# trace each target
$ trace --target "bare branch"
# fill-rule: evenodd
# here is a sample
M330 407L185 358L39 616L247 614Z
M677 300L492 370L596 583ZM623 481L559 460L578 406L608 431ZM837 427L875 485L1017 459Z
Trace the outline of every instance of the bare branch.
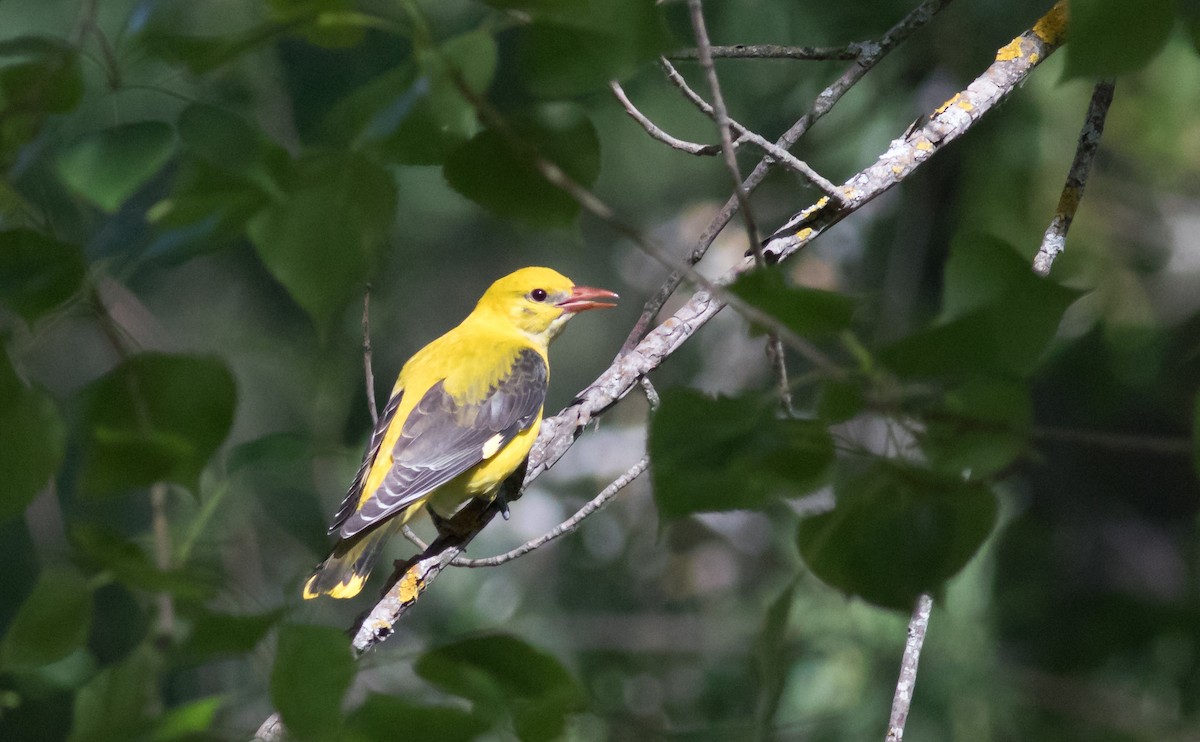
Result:
M520 557L568 533L575 531L583 520L594 512L602 508L622 490L647 469L649 462L648 456L642 458L582 507L572 516L544 534L500 555L477 559L455 559L453 566L476 568L497 566Z
M921 4L886 32L879 42L862 44L862 53L835 82L823 90L816 98L811 107L775 144L785 150L793 146L808 129L837 103L845 93L894 48L932 20L952 0L924 0ZM634 347L646 334L662 307L684 278L684 273L677 271L672 273L652 298L648 300L639 319L623 345L622 353ZM737 200L731 196L703 232L688 262L693 264L699 261L717 236L729 222L737 209ZM769 170L775 163L771 158L763 158L742 184L751 193L765 178Z
M647 117L639 111L629 99L620 84L614 80L609 83L611 90L628 115L636 121L653 138L673 148L690 154L704 156L712 156L720 153L720 146L707 144L700 144L678 139L668 134L656 125Z
M1167 456L1193 456L1193 440L1186 437L1170 437L1115 433L1039 426L1034 428L1032 432L1034 437L1040 440L1081 445L1117 451L1139 452Z
M904 179L940 150L964 134L1019 86L1029 74L1065 41L1067 15L1065 2L1060 1L1030 29L999 50L993 63L964 90L954 95L935 111L922 126L912 128L900 138L893 140L887 151L873 164L849 179L842 187L847 204L837 207L824 198L793 216L767 242L766 249L773 257L782 258L794 253L828 228Z
M741 174L730 133L730 118L713 62L710 43L703 15L702 0L688 0L689 14L698 48L698 58L706 79L713 101L712 107L714 120L717 126L723 158L734 184L734 196L741 211L751 250L755 257L756 264L763 265L761 243L756 223L750 205L747 191L743 186Z
M1115 80L1101 80L1095 87L1077 146L1076 152L1054 215L1046 232L1033 264L1033 271L1043 277L1047 276L1055 259L1064 250L1066 236L1083 196L1090 170L1095 158L1103 131L1107 114L1113 98Z
M378 423L379 415L377 405L372 365L372 350L369 313L371 285L367 284L364 290L362 320L363 346L363 357L365 381L365 389L367 397L369 410L373 426Z
M171 547L170 524L166 511L167 485L163 482L155 482L150 489L150 501L152 513L152 528L154 548L155 566L161 571L165 572L171 568ZM164 589L156 597L158 609L158 624L156 630L156 641L169 645L176 636L176 614L172 594Z
M768 341L767 352L773 368L776 374L781 407L784 413L790 417L795 416L792 393L783 345L776 336L771 336Z
M885 742L902 742L905 726L909 712L915 686L920 654L927 630L933 603L931 595L923 594L918 597L916 605L908 626L906 642L893 701Z
M712 58L746 59L786 59L810 61L831 60L855 60L861 55L866 44L860 43L851 43L844 46L824 47L802 47L764 44L754 45L741 44L724 46L718 45L711 46L710 54ZM700 53L699 49L682 49L667 55L669 59L686 60L699 59Z
M739 133L739 142L747 141L756 145L776 161L784 164L804 177L830 197L840 199L841 195L834 184L819 174L806 163L800 160L786 150L771 142L733 119L729 118L728 125ZM704 98L694 91L674 66L665 58L660 58L660 64L668 78L696 107L708 116L716 120L715 110Z

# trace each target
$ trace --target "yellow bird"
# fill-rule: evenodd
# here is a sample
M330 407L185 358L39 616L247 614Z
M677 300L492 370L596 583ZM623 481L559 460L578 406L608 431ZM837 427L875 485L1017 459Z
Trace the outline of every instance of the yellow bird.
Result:
M386 540L424 506L439 517L449 517L470 498L494 498L501 483L527 459L540 427L549 376L548 345L570 319L581 311L615 306L603 300L618 298L612 291L574 285L568 278L546 267L523 268L494 282L462 323L418 351L403 367L372 436L359 471L329 529L340 538L333 551L304 584L303 597L351 598L360 591Z

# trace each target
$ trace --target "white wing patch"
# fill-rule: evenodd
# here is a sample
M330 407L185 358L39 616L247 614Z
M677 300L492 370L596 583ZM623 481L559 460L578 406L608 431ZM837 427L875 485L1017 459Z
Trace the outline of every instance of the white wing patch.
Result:
M504 434L497 434L486 440L481 449L483 459L486 460L494 456L499 450L505 441Z

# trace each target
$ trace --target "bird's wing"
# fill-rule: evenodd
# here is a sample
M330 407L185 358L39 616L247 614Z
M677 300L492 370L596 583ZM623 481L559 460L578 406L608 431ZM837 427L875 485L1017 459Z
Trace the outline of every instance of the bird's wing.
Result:
M392 453L393 463L382 484L357 508L358 497L349 509L343 505L346 516L335 524L341 537L348 538L418 502L435 489L498 452L517 435L533 424L542 410L547 386L547 368L543 357L531 348L519 353L510 371L477 403L459 404L448 394L440 381L432 386L409 413Z
M357 474L337 512L328 533L333 534L352 516L358 505L370 471L377 457L384 439L403 398L403 390L398 390L393 394L379 417Z

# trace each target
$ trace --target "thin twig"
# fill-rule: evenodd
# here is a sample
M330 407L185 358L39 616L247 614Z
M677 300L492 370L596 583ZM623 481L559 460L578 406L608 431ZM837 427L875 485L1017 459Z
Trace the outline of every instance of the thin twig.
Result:
M753 143L776 161L785 165L795 171L815 185L824 193L832 198L840 200L843 196L833 183L818 173L810 166L787 151L731 118L728 118L728 126L739 133L739 141ZM694 91L674 66L665 58L660 58L660 64L669 81L673 84L704 114L716 120L715 109L704 98Z
M796 121L775 143L782 149L790 149L814 123L826 114L845 94L855 84L886 55L915 32L929 23L936 14L953 0L924 0L921 4L888 30L878 43L863 43L861 53L836 81L827 87L817 96L809 110ZM675 271L667 279L653 297L647 301L642 313L623 345L621 352L625 353L638 344L648 331L656 316L684 278L683 272ZM737 200L731 197L703 231L689 259L692 264L697 263L737 211ZM775 162L772 158L763 158L742 183L747 192L751 192L760 185Z
M150 487L150 495L155 561L157 569L164 572L171 568L171 546L170 527L166 509L167 485L162 482L157 482ZM168 646L175 637L176 629L175 610L172 594L164 589L156 597L158 608L157 640Z
M785 415L789 417L795 417L795 412L791 388L783 345L776 336L770 336L768 340L767 351L776 374L781 407Z
M1097 153L1107 114L1113 98L1115 80L1109 79L1101 81L1095 86L1073 160L1054 215L1032 264L1034 272L1043 277L1048 276L1054 261L1064 249L1067 233L1083 196L1089 174Z
M371 285L368 283L364 289L362 320L363 346L363 357L365 381L365 387L370 415L373 427L378 424L379 416L372 365L372 349L369 314Z
M653 384L647 376L642 376L639 381L647 400L649 406L652 411L657 409L661 403L661 398Z
M1046 441L1075 444L1117 451L1139 452L1169 456L1191 456L1193 452L1193 441L1186 437L1170 437L1115 433L1047 427L1035 427L1032 432L1035 438Z
M617 99L628 115L636 121L654 139L668 145L674 149L695 155L706 156L713 156L720 153L720 147L716 145L695 143L679 139L668 134L656 125L647 117L632 103L619 83L615 80L610 82L610 88Z
M747 192L744 188L741 171L737 162L730 131L732 123L712 58L711 45L703 15L702 0L688 0L689 13L697 45L699 62L705 76L713 100L711 111L719 132L722 155L733 182L734 190L756 266L761 267L765 264L760 237ZM786 362L782 343L777 333L769 333L768 348L780 380L781 401L786 411L791 411L791 396L788 387ZM742 126L743 136L751 133ZM665 58L662 64L669 65Z
M733 181L734 194L741 212L750 247L757 265L762 266L764 262L757 225L750 206L748 193L744 187L730 132L730 117L711 54L711 45L703 15L702 0L688 0L689 15L698 50L698 59L705 76L713 101L712 105L715 121L718 131L723 159Z
M644 456L573 515L546 533L502 554L490 557L475 559L457 558L451 562L455 566L477 568L497 566L518 558L560 537L577 529L582 521L594 512L603 507L621 491L645 471L649 462L648 457Z
M928 627L933 602L931 595L923 594L918 597L914 611L908 625L907 636L891 711L885 742L902 742L905 727L913 696L921 650Z
M860 57L865 44L861 43L851 43L844 46L820 47L804 47L764 44L715 45L710 47L711 58L748 59L786 59L812 61L831 60L851 60ZM680 60L695 60L700 58L700 50L696 48L684 48L669 54L668 58Z

